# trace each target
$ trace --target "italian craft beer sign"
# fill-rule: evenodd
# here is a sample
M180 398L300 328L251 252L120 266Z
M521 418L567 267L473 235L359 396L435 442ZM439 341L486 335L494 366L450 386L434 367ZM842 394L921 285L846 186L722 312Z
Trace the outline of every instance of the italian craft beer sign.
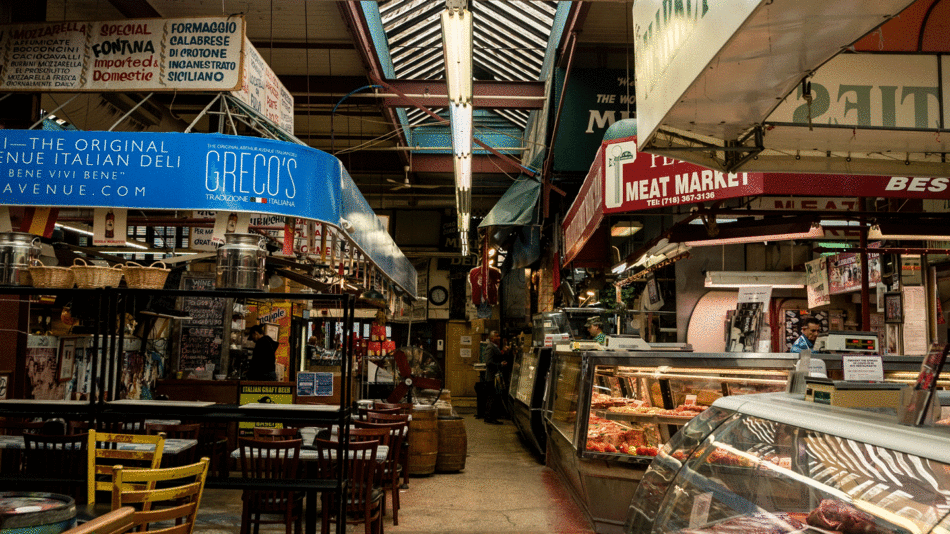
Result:
M244 21L241 16L174 19L134 19L114 21L35 23L0 26L0 90L9 91L155 91L171 90L232 91L241 89L242 49L244 42Z

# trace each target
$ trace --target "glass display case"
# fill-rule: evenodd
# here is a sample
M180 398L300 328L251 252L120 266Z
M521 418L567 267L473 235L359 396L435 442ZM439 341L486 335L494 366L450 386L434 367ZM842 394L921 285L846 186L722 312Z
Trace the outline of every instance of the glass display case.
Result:
M722 398L690 422L659 451L630 503L625 532L640 533L722 534L734 532L753 533L821 533L868 534L950 533L950 429L901 426L878 414L805 402L801 396L778 393Z
M794 354L762 353L709 354L674 352L576 352L558 351L553 354L544 414L547 434L547 464L562 474L579 505L589 516L597 532L621 532L626 515L626 507L641 477L659 450L681 427L698 414L703 414L714 401L723 396L784 390L788 374L799 357Z
M544 455L546 450L546 435L542 410L547 376L551 361L552 347L533 347L515 355L509 390L509 400L512 420L522 436L537 454Z

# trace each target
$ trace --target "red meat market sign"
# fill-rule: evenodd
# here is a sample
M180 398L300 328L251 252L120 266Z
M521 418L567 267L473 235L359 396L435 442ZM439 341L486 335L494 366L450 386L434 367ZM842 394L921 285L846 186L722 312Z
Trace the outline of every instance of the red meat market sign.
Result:
M764 191L763 173L749 173L727 174L666 157L636 152L636 136L607 144L603 152L604 184L604 213L620 213L678 205L720 200L739 197L761 195Z

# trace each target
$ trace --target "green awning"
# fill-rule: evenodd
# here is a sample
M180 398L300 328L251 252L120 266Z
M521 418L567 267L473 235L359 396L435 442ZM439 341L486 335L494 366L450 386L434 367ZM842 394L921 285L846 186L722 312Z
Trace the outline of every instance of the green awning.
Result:
M484 228L498 226L525 226L538 224L538 202L541 194L542 186L541 182L534 178L522 174L503 195L480 224L478 228Z

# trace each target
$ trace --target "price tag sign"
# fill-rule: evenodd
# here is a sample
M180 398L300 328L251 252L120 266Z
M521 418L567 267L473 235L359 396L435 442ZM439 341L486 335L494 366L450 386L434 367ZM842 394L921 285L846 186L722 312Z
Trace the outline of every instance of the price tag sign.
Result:
M713 495L711 491L697 496L693 502L689 524L691 529L702 527L708 522L708 516L711 504L712 497Z
M845 381L868 382L878 382L883 381L883 370L882 359L880 355L847 355L843 357L843 373Z
M826 363L822 360L813 356L809 361L809 376L812 377L828 378L827 375Z

